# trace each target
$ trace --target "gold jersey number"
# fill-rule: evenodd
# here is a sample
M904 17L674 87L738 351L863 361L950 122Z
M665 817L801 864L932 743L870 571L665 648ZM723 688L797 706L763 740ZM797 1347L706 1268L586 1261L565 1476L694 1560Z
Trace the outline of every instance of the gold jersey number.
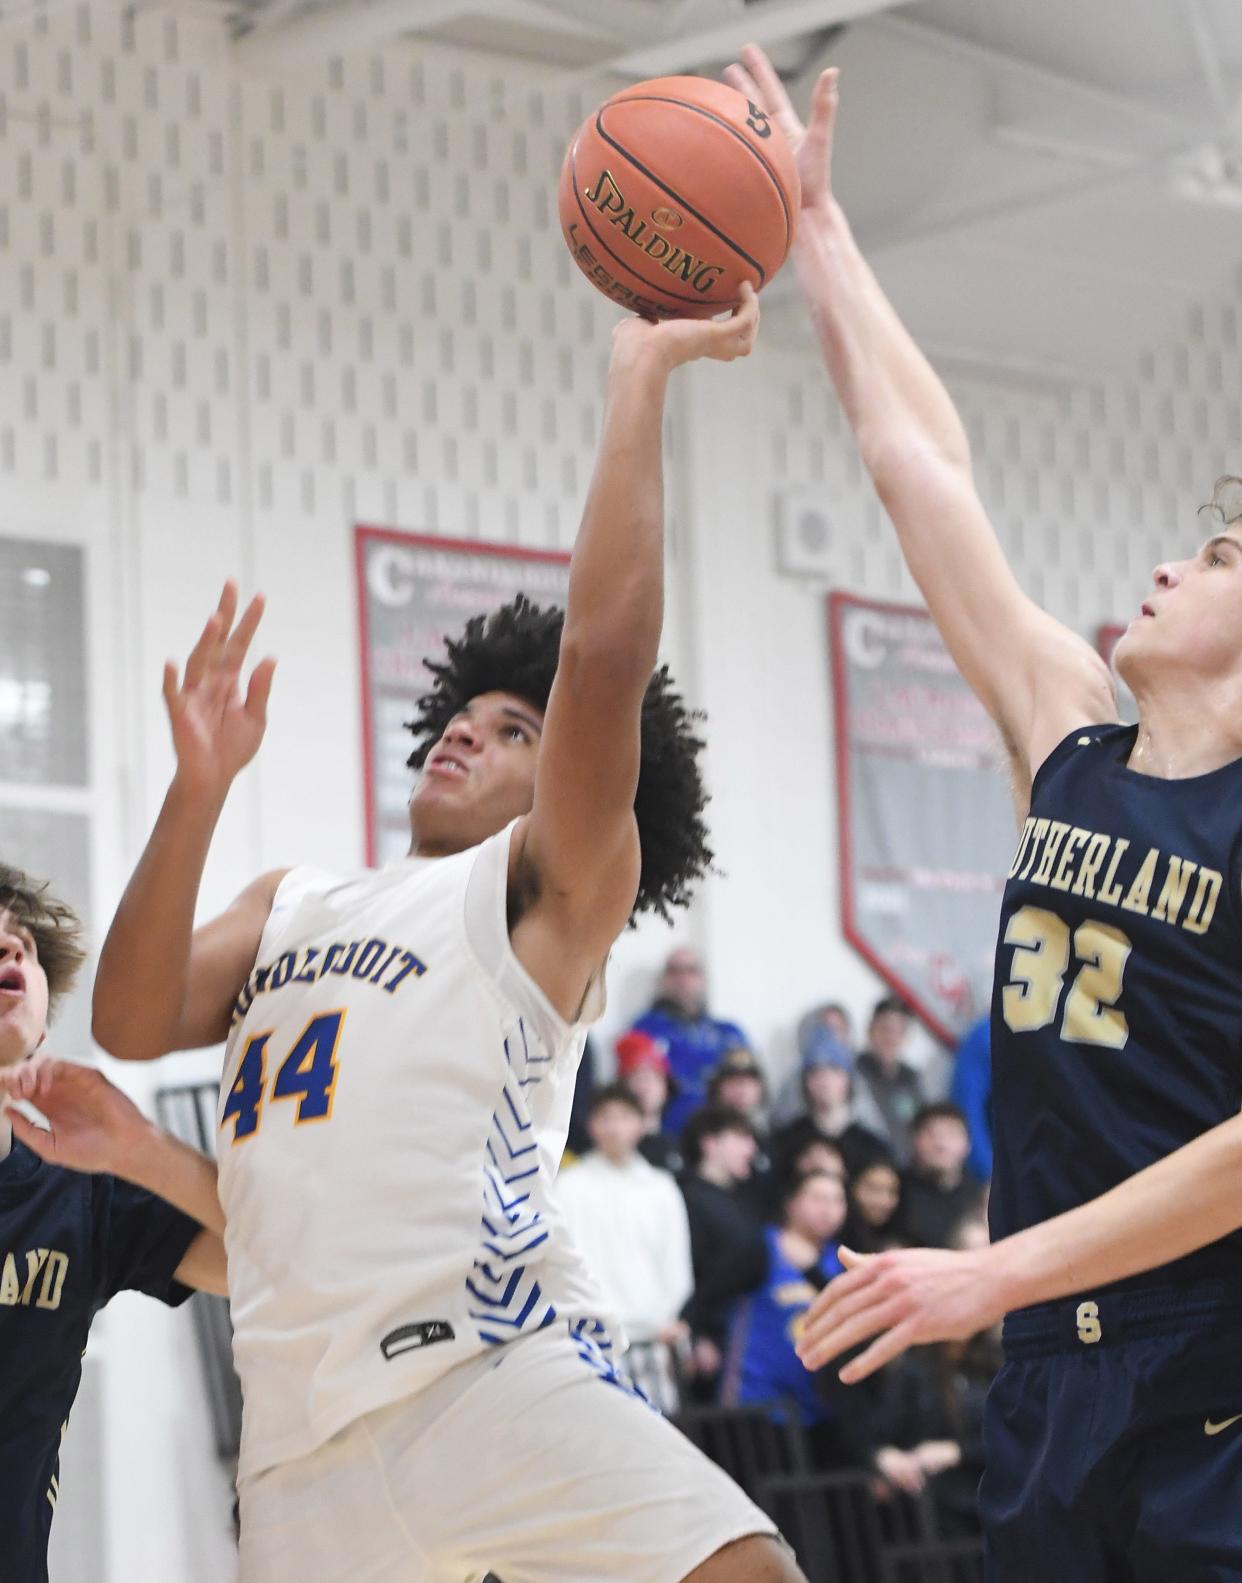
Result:
M1062 1039L1120 1049L1128 1042L1128 1023L1119 1005L1126 965L1133 944L1120 929L1088 920L1073 931L1056 913L1028 905L1009 917L1004 941L1014 947L1010 979L1001 996L1006 1025L1014 1032L1030 1032L1047 1026L1055 1019L1072 954L1081 964L1066 998L1061 1027Z

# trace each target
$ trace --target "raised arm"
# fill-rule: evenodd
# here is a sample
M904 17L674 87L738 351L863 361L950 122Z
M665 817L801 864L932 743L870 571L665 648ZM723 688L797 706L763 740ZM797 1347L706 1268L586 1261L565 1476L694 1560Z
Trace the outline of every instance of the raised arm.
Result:
M223 1243L224 1219L218 1197L216 1163L155 1125L96 1068L39 1055L17 1066L0 1070L0 1090L14 1135L43 1160L86 1173L106 1173L143 1188L165 1200L205 1228L190 1245L176 1273L183 1284L220 1294L227 1292L225 1255ZM30 1103L47 1119L48 1127L41 1127L7 1104L12 1099Z
M640 718L644 696L656 664L663 617L664 532L662 446L664 403L670 373L680 364L703 357L729 361L750 352L758 328L758 304L748 286L743 303L728 321L624 321L614 332L605 415L593 477L572 558L566 616L556 675L545 715L532 808L514 844L518 885L536 898L512 932L515 952L565 1015L571 1016L633 908L641 862L633 809L640 762Z
M120 1059L150 1059L173 1050L214 1044L226 1036L232 1004L253 962L280 873L267 874L249 886L219 918L195 932L194 915L208 848L232 781L257 750L264 732L274 661L265 659L254 670L244 700L239 691L240 674L264 605L257 597L237 621L237 589L229 583L189 658L180 683L174 665L165 667L164 690L177 758L176 773L145 849L104 942L93 997L93 1034L101 1046Z
M1114 694L1107 667L1084 640L1051 618L1023 593L1005 559L975 490L967 434L948 393L898 318L862 256L829 183L838 91L836 69L824 72L816 86L808 125L804 130L775 71L760 50L751 46L725 76L776 120L797 152L802 188L802 207L794 253L798 275L829 373L865 464L899 537L903 554L956 664L1002 731L1022 787L1055 744L1076 725L1117 719Z
M991 1326L1005 1312L1078 1293L1096 1291L1116 1281L1166 1265L1242 1228L1242 1117L1235 1116L1091 1202L985 1248L959 1252L910 1248L865 1258L848 1254L849 1271L827 1286L814 1303L798 1349L807 1366L816 1369L873 1336L872 1345L840 1372L848 1384L863 1378L911 1345L965 1338Z

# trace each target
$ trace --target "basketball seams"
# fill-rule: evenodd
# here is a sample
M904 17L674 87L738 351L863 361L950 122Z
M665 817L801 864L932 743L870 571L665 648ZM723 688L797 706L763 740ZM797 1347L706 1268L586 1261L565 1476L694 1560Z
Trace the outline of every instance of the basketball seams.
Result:
M629 150L612 138L604 126L602 109L595 115L595 127L598 135L641 174L675 202L738 257L745 261L758 275L758 288L765 283L767 275L761 264L728 237L669 185L658 177L634 156ZM575 180L575 194L578 187Z
M768 157L730 121L704 106L667 96L630 94L614 102L617 108L623 105L642 103L656 103L667 104L699 114L721 125L758 160L771 180L781 204L785 220L787 248L792 241L793 227L783 181ZM597 115L597 127L602 131L600 123L605 105Z
M595 228L583 203L576 172L576 144L571 156L572 188L575 202L580 216L592 237L610 258L647 291L674 301L698 307L707 306L722 310L734 306L734 298L716 302L709 298L685 296L659 282L648 281L621 255L613 251L606 237ZM631 156L614 144L627 161ZM653 306L660 305L653 301Z

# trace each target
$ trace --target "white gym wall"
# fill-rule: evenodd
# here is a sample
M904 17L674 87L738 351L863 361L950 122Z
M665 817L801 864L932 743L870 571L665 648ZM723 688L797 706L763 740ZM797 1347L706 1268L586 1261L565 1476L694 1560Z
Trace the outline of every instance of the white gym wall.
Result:
M261 648L281 658L266 744L227 809L204 885L204 910L215 909L260 869L299 859L346 867L361 861L363 821L352 523L569 549L591 465L612 311L576 274L555 227L555 177L569 132L619 79L499 53L482 22L439 39L400 37L391 0L353 8L371 31L272 0L264 27L235 32L248 5L199 0L125 6L13 2L0 9L0 536L86 549L89 774L85 786L0 787L0 851L6 813L54 808L89 820L91 925L99 938L154 816L171 764L158 688L163 658L185 653L227 573L270 595ZM934 348L968 417L984 496L1023 583L1080 632L1134 613L1152 564L1194 542L1194 505L1242 455L1240 209L1210 132L1223 124L1189 18L1220 30L1223 8L1164 0L1145 7L1141 71L1121 0L1039 7L934 0L858 23L831 51L844 70L838 185L900 308ZM901 600L915 596L850 448L789 282L767 295L764 344L748 366L686 370L670 405L668 655L709 717L712 825L721 871L680 933L706 948L719 1008L749 1028L775 1070L788 1063L790 1029L810 1001L839 996L863 1014L878 985L839 936L823 595L829 585ZM96 1326L90 1389L66 1453L59 1580L222 1583L232 1568L228 1477L215 1465L189 1323L139 1299L118 1300ZM618 947L607 1032L641 1007L671 935L649 927ZM778 524L810 504L827 516L823 576L779 570ZM424 6L408 0L410 27L465 12L571 14L570 2ZM214 1056L189 1056L122 1078L135 1090L214 1071ZM616 49L633 75L694 64L649 42ZM765 0L750 15L859 13L871 7ZM1239 92L1236 26L1219 86ZM73 1492L102 1479L100 1506Z

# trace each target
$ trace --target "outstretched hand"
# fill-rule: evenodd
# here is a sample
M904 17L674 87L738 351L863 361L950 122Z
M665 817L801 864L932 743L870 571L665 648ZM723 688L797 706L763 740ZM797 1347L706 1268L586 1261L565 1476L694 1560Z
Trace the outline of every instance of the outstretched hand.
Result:
M130 1151L140 1146L149 1124L135 1105L97 1069L39 1054L17 1066L0 1069L0 1098L15 1137L46 1162L85 1172L117 1172ZM12 1106L12 1101L27 1101L47 1119L50 1129L41 1128Z
M1006 1310L992 1247L974 1250L903 1249L865 1257L845 1248L840 1253L847 1272L830 1282L813 1302L797 1345L798 1356L809 1369L815 1370L869 1339L872 1344L840 1370L840 1379L848 1385L861 1381L913 1345L969 1338L996 1323Z
M749 282L741 286L740 300L728 318L714 319L677 318L654 322L635 317L624 319L614 330L614 353L640 346L655 349L661 354L668 368L703 358L730 361L749 355L755 345L760 318L757 294Z
M804 125L795 110L780 79L764 52L756 45L746 45L741 52L741 62L732 64L723 71L726 81L764 111L782 131L795 156L801 187L801 206L804 213L827 208L831 198L831 168L833 140L838 103L838 69L827 68L815 83L808 122Z
M163 693L170 720L179 773L199 787L224 793L237 773L255 756L266 728L266 713L276 660L265 658L253 669L244 699L239 684L246 655L264 611L264 597L257 595L237 620L238 590L231 580L225 584L217 609L212 613L185 664L184 676L179 680L176 664L168 661L164 670Z

